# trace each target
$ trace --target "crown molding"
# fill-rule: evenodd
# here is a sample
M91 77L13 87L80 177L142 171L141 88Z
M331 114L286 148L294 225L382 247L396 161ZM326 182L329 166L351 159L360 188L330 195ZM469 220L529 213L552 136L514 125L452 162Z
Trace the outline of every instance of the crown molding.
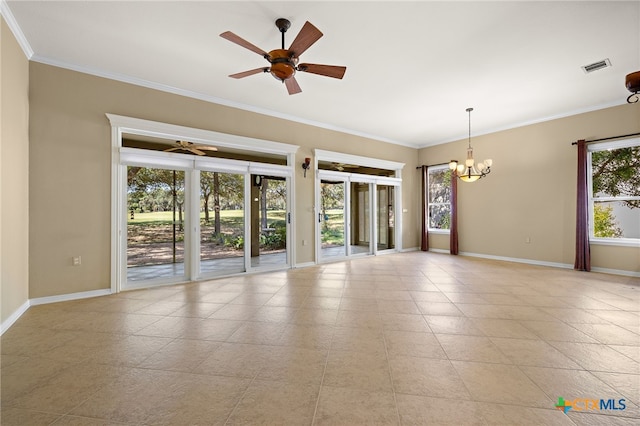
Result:
M7 0L0 0L0 13L9 27L13 34L28 60L31 60L34 55L34 52L25 36L14 17L6 1Z
M474 133L473 137L481 136L533 125L582 114L609 108L627 104L623 98L622 100L588 107L574 110L563 113L542 117L535 119L504 126L489 129L479 133ZM444 140L436 141L415 147L420 149L468 139L468 135L464 134L453 138L448 138Z
M215 104L282 119L355 136L361 137L395 145L405 146L410 148L417 149L417 145L385 138L371 134L308 119L263 108L253 106L201 93L175 87L122 74L99 70L88 67L81 66L60 61L50 58L37 55L33 55L30 59L35 62L86 74L165 92L195 99Z

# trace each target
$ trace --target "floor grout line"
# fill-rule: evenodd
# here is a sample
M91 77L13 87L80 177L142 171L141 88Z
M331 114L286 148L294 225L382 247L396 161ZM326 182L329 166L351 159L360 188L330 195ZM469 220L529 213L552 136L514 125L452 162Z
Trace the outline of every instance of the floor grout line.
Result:
M324 381L325 376L328 363L331 352L337 324L332 325L332 333L331 338L328 345L327 353L323 369L323 371L318 391L318 395L316 401L312 418L311 424L312 426L316 424L316 418L322 392Z
M65 352L52 352L50 357L46 348L53 350L70 345L60 343L53 344L55 337L64 339L66 336L77 332L77 336L68 341L74 343L73 358L63 358L70 362L78 356L78 349L85 346L84 339L89 338L93 343L89 343L86 346L88 352L100 350L102 348L109 351L106 356L94 357L96 362L115 368L127 360L121 357L135 355L135 360L142 359L136 365L130 367L135 369L146 369L140 366L152 357L162 353L164 348L173 343L171 350L177 349L179 352L187 349L181 349L182 346L174 343L183 339L196 340L218 344L216 350L224 343L247 344L266 348L271 346L290 346L278 344L284 342L264 340L261 343L228 342L230 338L243 327L250 325L259 333L262 323L265 327L263 330L271 332L271 327L266 327L267 324L272 325L293 326L303 328L299 331L305 335L316 329L324 328L322 339L323 346L328 343L323 364L321 355L315 358L314 387L320 377L315 405L314 405L311 425L327 420L327 418L318 418L321 412L326 416L330 412L325 412L325 405L330 402L328 399L321 401L323 388L331 380L331 371L326 375L331 355L336 353L336 332L339 325L358 330L372 324L362 321L369 321L366 317L371 312L363 308L368 304L368 302L359 303L354 301L355 310L341 309L346 306L346 299L370 300L367 298L345 297L345 289L375 291L377 296L371 300L376 300L375 316L371 316L371 320L376 317L381 323L373 329L381 331L382 337L375 337L382 340L387 364L387 374L391 383L391 390L398 424L401 422L403 413L398 405L398 397L406 393L397 392L393 379L392 363L390 362L390 351L393 353L392 337L397 335L389 334L397 330L387 331L383 319L385 312L381 312L377 301L381 300L385 310L409 309L398 298L405 297L401 292L409 295L411 301L416 304L423 302L427 308L429 303L446 303L428 300L431 297L438 301L438 297L418 293L437 293L426 289L422 290L412 279L407 283L399 279L392 288L393 283L386 283L386 275L391 275L391 269L381 276L382 266L387 264L388 257L383 263L372 258L367 272L359 271L357 280L349 281L350 268L339 268L337 264L335 268L323 267L322 271L316 271L311 278L308 274L294 274L292 271L269 280L274 283L278 280L285 283L276 292L265 292L271 295L269 298L256 295L260 300L265 300L261 305L232 303L250 299L242 299L251 295L251 291L262 288L257 283L260 279L253 275L251 281L235 278L233 280L220 279L217 283L202 283L202 295L211 295L210 297L215 298L215 293L238 293L238 296L224 303L217 303L223 306L216 311L231 306L237 311L261 309L276 295L286 296L287 289L301 302L295 302L295 307L280 306L288 311L285 322L257 321L253 318L254 312L247 319L221 319L239 324L227 337L216 337L214 341L209 334L205 335L202 332L209 333L211 328L203 329L201 333L196 333L196 330L188 330L188 334L173 335L176 330L156 327L159 335L155 336L142 333L146 327L152 327L157 322L165 318L175 318L176 325L183 321L187 325L199 319L203 326L212 327L212 325L203 320L212 318L199 318L174 317L172 314L192 303L198 303L197 295L200 284L191 285L188 287L180 287L182 290L173 288L156 288L145 292L104 296L104 298L87 299L87 301L75 302L73 304L59 305L57 312L66 313L57 317L62 317L67 326L61 330L55 321L56 304L47 307L32 306L30 313L24 316L21 323L19 319L14 330L17 332L5 334L2 338L3 350L13 347L21 352L28 350L29 358L54 359L54 356L62 360ZM554 391L546 382L538 377L537 368L542 374L552 374L553 370L558 370L556 373L572 377L572 371L586 372L622 396L634 391L626 383L640 376L640 369L634 370L639 364L637 357L633 357L633 347L640 347L640 335L638 345L633 345L633 335L639 334L620 325L620 329L609 326L617 325L613 320L618 318L632 324L634 317L640 319L638 311L623 310L615 307L607 310L574 307L575 300L570 300L565 296L558 298L557 295L578 287L586 294L592 294L588 301L586 296L578 302L597 308L597 301L603 294L606 296L607 288L613 283L605 281L607 277L597 280L594 277L590 283L563 280L564 278L555 281L550 277L564 272L539 268L543 272L538 284L527 278L526 285L537 291L547 292L529 302L524 284L513 280L518 275L509 269L505 274L499 269L491 271L491 277L487 279L482 274L484 270L479 269L472 275L464 267L458 271L453 270L459 259L452 260L437 270L450 274L456 273L456 281L438 284L438 292L448 298L447 294L460 292L471 296L457 296L459 300L471 300L474 294L480 297L484 294L514 295L524 293L517 298L528 303L527 305L500 304L500 303L470 304L487 307L478 310L472 306L469 313L490 314L491 308L511 316L509 318L468 317L464 312L455 318L463 318L476 325L483 320L490 320L487 326L492 330L506 320L515 327L516 324L531 332L536 338L530 335L525 340L543 342L574 361L579 367L565 368L562 365L549 366L542 363L539 366L536 361L530 365L526 361L507 356L501 347L497 348L510 362L491 362L494 358L483 357L484 361L460 361L459 366L464 366L463 363L484 364L475 366L481 371L494 371L497 367L490 367L495 365L515 366L517 368L508 370L513 371L515 380L519 377L526 388L536 389L540 393L540 403L527 403L522 398L508 398L509 402L493 401L500 404L506 411L524 411L523 408L532 408L531 413L542 413L543 418L549 414L555 414L558 411L550 404L549 407L540 407L544 403L543 395L550 400ZM398 330L398 338L406 338L411 344L412 334L403 335L401 332L433 335L449 363L453 362L438 338L438 335L448 335L448 336L475 336L475 334L458 333L466 327L471 325L455 323L455 329L445 329L446 332L435 333L427 320L427 316L447 318L447 315L423 314L421 309L419 314L402 312L400 314L418 316L428 327L428 331ZM259 376L266 365L261 366L260 369L252 376L247 374L234 393L236 395L240 394L235 402L233 399L225 406L229 411L224 423L227 425L233 423L232 416L244 413L245 406L242 403L253 387L260 381ZM620 364L596 366L590 359L584 358L589 364L584 364L581 350L601 350L603 354L609 354L614 360L619 360ZM631 290L626 291L622 285L613 288L613 291L608 293L619 306L629 306L636 301L640 303L640 300ZM579 316L584 315L583 320L596 320L590 315L597 315L602 321L586 326L591 334L583 333L595 340L589 342L576 342L569 339L576 337L570 334L572 329L580 331L582 323L576 321L581 319ZM482 329L483 337L494 345L498 342L510 353L513 351L507 346L523 338L517 335L500 335L500 328L497 333L488 333ZM333 294L331 282L325 283L328 287L318 285L324 279L335 281L336 276L345 276L339 297ZM65 414L61 415L53 421L58 424L64 421L61 419L100 392L103 387L91 387L92 393ZM183 305L175 311L157 315L151 311L155 309L162 313L163 303L174 303ZM412 262L399 263L388 262L389 265L395 265L392 272L399 277L405 268L412 267ZM550 328L555 324L564 324L562 330L551 330L553 333L543 330L543 332L535 332L545 324L538 324L533 322L549 323ZM137 324L143 323L145 319L141 317L154 315L160 318L156 321L138 329ZM426 397L421 390L415 390L416 397L443 399L443 404L447 404L444 400L450 401L452 398L440 396ZM340 298L337 308L325 309L330 300L321 300L320 298ZM509 302L508 296L491 296L486 299L494 302ZM163 360L158 364L149 364L160 366L151 370L173 371ZM546 298L560 301L564 306L538 306L540 304L549 303ZM476 405L483 402L475 400L466 384L460 377L471 398L468 400ZM323 315L319 318L313 315L313 311L330 311L327 318ZM314 306L305 306L305 315L297 318L301 323L295 321L305 303L312 303ZM308 406L309 415L313 404L312 388L309 391ZM230 376L221 377L241 377L232 374L246 370L225 370ZM255 284L251 291L240 291L243 285ZM589 421L590 418L595 419L591 414L585 414L580 421ZM156 348L159 343L148 339L166 339L165 343ZM40 384L45 385L60 373L57 373ZM467 303L457 303L449 299L454 306L471 305ZM331 322L323 324L317 322L319 319L328 319ZM493 287L485 283L490 280L497 280ZM547 347L541 343L532 344L532 347ZM214 350L200 360L200 366ZM587 377L584 373L577 373L574 377ZM23 360L17 360L8 364L9 367L15 363L21 363ZM404 320L404 318L390 318L394 322ZM101 413L106 416L108 411L102 411L102 408L95 413ZM349 314L340 314L345 312L359 313L350 317ZM449 326L445 320L435 323ZM423 280L424 283L431 282L427 275ZM105 335L105 340L91 334ZM117 336L117 340L106 339L106 337ZM409 355L418 361L423 357ZM95 322L95 318L105 318L103 321ZM367 295L356 290L355 295ZM394 416L388 408L389 419ZM553 340L544 338L543 336L553 336ZM547 284L546 279L551 279L552 285ZM627 412L623 418L636 412ZM367 388L363 392L376 392ZM557 287L559 281L565 288ZM458 339L447 338L454 343ZM435 281L444 281L442 278L436 278ZM131 321L125 328L123 325L126 322ZM601 380L599 372L605 374ZM194 336L208 336L206 339ZM540 355L545 357L546 349ZM322 272L323 270L327 274L325 279ZM570 274L564 274L563 277L570 277ZM224 414L219 417L220 420L224 419ZM37 348L35 353L30 347ZM534 311L540 311L539 317ZM358 315L366 311L367 315ZM553 321L544 321L553 317ZM32 363L23 363L26 367ZM549 369L549 372L545 373L543 369ZM150 404L146 409L154 408ZM493 326L490 321L497 321ZM192 371L189 374L200 374ZM398 312L390 312L390 314L398 314ZM413 322L414 318L406 318ZM137 312L147 309L147 312ZM618 343L603 343L609 341ZM601 371L604 368L611 371ZM292 385L293 391L297 385ZM401 409L406 409L405 403ZM574 421L567 416L567 420ZM440 310L441 306L434 307ZM319 374L322 365L322 374ZM366 417L367 413L360 414ZM508 289L514 293L506 292ZM126 352L121 352L126 347ZM263 292L255 292L263 295ZM427 300L419 300L422 297ZM18 356L17 351L13 355ZM35 412L37 410L25 410ZM340 414L352 414L346 412ZM478 265L485 265L479 262ZM242 386L246 385L243 391ZM148 331L153 332L153 328Z

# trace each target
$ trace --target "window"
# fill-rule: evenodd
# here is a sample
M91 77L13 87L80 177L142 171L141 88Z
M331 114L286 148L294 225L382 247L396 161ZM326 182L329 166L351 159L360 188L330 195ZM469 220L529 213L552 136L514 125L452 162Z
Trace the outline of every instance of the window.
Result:
M428 192L429 231L436 231L441 230L448 232L451 222L451 207L450 203L451 191L451 171L447 165L429 167L428 172L428 180L427 184Z
M640 139L627 139L627 140L590 145L589 150L590 184L589 182L590 237L597 242L608 242L618 244L640 244Z
M112 158L111 283L111 292L189 281L201 280L209 277L289 267L295 263L294 241L295 217L292 200L293 163L298 146L108 114L112 128ZM220 156L201 156L191 152L175 152L175 139L217 146Z

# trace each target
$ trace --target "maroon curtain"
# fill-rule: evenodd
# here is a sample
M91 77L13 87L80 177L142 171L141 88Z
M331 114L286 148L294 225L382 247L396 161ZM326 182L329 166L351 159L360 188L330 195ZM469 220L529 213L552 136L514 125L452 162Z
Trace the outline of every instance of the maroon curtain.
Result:
M428 232L428 222L429 218L428 209L428 186L428 176L427 172L428 166L423 165L421 168L422 178L422 219L421 242L421 251L429 251Z
M577 205L576 228L576 248L574 269L584 271L590 271L590 255L589 236L588 213L588 198L587 175L587 148L585 140L581 140L577 142L578 151L577 153L578 163L577 168L578 172L577 179Z
M451 215L450 238L450 254L454 255L458 255L459 251L458 246L458 235L457 212L457 182L458 180L455 172L451 172L451 190L450 201Z

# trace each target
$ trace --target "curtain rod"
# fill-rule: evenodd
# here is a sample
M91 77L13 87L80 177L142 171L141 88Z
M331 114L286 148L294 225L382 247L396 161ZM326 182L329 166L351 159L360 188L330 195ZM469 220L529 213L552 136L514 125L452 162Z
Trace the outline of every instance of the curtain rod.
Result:
M587 144L592 143L610 140L628 137L636 136L640 135L640 133L633 133L631 134L623 135L610 137L597 139L588 141L585 141ZM572 142L572 145L577 145L577 142Z
M444 163L443 163L428 165L426 165L428 167L440 166L444 165L448 165L450 163L448 162ZM417 166L416 169L420 169L424 166L425 166L425 165L422 166Z

